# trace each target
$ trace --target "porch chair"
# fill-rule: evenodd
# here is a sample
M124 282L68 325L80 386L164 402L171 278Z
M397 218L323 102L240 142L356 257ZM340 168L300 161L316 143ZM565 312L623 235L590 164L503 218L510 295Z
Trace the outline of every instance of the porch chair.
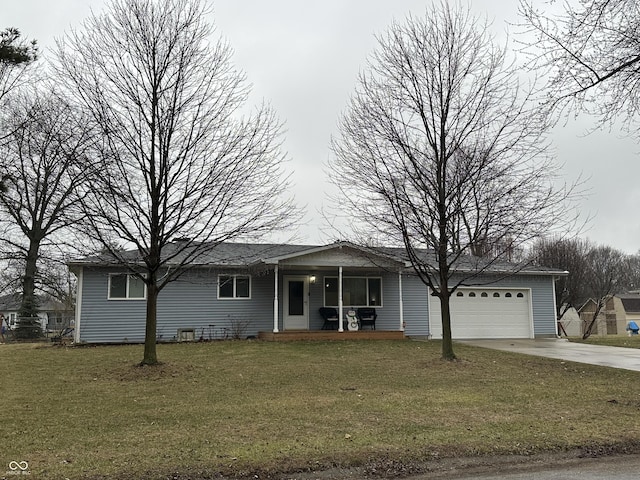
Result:
M367 307L357 308L357 315L359 319L360 323L360 328L362 328L366 325L370 326L374 330L376 329L375 322L376 324L377 314L375 308Z
M319 312L324 321L322 328L322 330L327 330L338 329L338 314L336 309L331 307L319 307Z

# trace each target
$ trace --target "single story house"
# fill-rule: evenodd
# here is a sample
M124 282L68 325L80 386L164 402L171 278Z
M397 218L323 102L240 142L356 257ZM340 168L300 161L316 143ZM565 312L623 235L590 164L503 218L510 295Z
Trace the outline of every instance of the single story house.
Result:
M74 311L73 307L70 308L64 304L47 296L37 296L38 316L43 333L55 332L60 331L72 325L74 320ZM0 311L4 316L10 329L14 329L16 325L19 311L22 300L22 294L7 294L0 297Z
M327 327L320 308L333 308L343 318L353 309L364 307L376 309L375 330L403 332L406 336L442 338L439 299L433 296L412 270L402 249L361 247L347 241L318 246L279 244L256 244L224 243L217 246L175 281L169 284L159 293L157 313L157 337L159 341L195 339L243 338L257 336L260 332L319 331ZM553 337L557 336L554 299L554 277L567 273L539 267L524 268L513 274L506 274L505 266L496 265L471 285L460 288L452 298L453 338L524 338ZM75 330L75 342L100 343L143 342L145 333L146 291L144 283L106 255L99 255L70 262L69 267L78 278ZM335 321L339 332L349 329Z

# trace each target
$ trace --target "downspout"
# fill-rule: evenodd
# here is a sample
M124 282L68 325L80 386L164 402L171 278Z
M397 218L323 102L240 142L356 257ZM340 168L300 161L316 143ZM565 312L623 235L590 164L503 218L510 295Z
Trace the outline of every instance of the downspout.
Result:
M274 269L274 295L273 318L273 333L279 333L278 326L278 286L279 268L277 263Z
M77 278L77 290L76 301L75 314L74 337L74 343L80 343L81 341L80 329L81 325L82 300L83 294L83 277L84 267L81 267L78 272L74 272Z
M399 311L400 327L400 331L404 331L405 328L403 314L403 300L402 277L402 272L400 269L398 273L399 296Z
M342 289L343 277L342 279L343 273L343 268L341 265L339 268L339 273L338 296L338 305L339 309L338 332L344 332L343 325L343 300Z

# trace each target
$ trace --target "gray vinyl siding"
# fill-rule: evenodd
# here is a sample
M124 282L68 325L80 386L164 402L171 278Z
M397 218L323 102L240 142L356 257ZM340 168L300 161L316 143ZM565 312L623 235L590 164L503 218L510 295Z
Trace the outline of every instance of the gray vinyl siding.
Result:
M217 279L219 274L247 274L242 271L222 271L208 268L194 271L170 284L159 293L157 335L162 342L175 340L179 329L193 328L197 338L232 336L238 325L243 327L239 333L243 337L256 335L261 331L273 331L274 271L251 273L251 299L217 299ZM146 300L108 300L108 273L124 273L122 269L90 268L84 267L79 334L81 342L94 343L142 342L144 338L146 309ZM534 276L519 275L497 281L492 286L530 288L535 336L552 336L557 332L553 302L552 277L544 275ZM402 280L405 333L410 336L424 336L429 334L428 301L427 288L415 275L403 274ZM343 276L373 276L382 278L383 305L376 308L378 315L376 326L378 330L400 330L400 317L398 273L344 268ZM324 303L324 276L337 276L337 269L292 270L281 269L279 273L279 299L278 328L282 331L283 293L283 277L287 275L316 275L316 283L309 286L309 330L321 330L323 323L318 310Z
M425 284L415 275L408 275L404 274L402 279L403 301L403 309L404 311L403 318L405 325L405 335L421 337L429 335L429 313L428 309L429 305L428 294L428 290Z
M271 331L273 322L273 271L251 276L251 299L217 299L217 274L244 273L206 270L189 274L170 284L160 292L158 300L157 333L160 341L170 341L176 338L178 329L194 328L197 339L203 334L205 339L211 334L220 339L225 333L229 336L238 330L237 325L246 325L241 332L243 337L255 335L260 331ZM144 338L146 311L146 300L107 300L109 273L123 273L117 270L84 268L82 308L80 323L80 341L90 343L113 342L142 342Z
M82 309L80 319L80 342L130 342L143 341L144 335L146 304L145 300L108 300L108 285L109 273L121 273L123 270L112 270L85 268L83 276L82 303Z

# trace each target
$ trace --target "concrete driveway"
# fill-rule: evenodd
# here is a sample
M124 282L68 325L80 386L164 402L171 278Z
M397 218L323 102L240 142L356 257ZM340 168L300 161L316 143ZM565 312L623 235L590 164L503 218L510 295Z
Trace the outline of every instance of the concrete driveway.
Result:
M461 340L457 342L475 346L557 359L630 370L640 371L640 349L592 345L570 342L565 339L540 339L536 340L520 339L502 340Z

